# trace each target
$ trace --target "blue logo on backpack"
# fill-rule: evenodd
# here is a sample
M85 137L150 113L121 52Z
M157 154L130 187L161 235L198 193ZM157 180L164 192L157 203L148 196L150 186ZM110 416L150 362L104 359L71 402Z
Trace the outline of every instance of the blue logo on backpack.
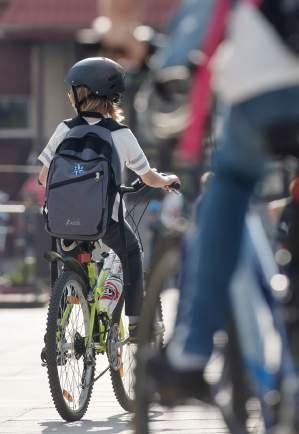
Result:
M85 169L83 165L79 163L78 163L74 164L74 165L72 169L72 174L76 175L77 176L82 175L85 171Z

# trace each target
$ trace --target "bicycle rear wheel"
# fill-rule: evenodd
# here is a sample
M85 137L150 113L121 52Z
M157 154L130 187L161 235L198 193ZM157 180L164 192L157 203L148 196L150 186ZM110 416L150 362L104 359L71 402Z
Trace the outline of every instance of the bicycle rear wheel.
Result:
M92 347L92 342L87 342L90 316L89 306L85 296L85 288L84 283L79 275L69 270L61 274L57 280L53 290L49 306L46 335L46 353L48 376L51 394L56 408L61 417L67 421L73 421L81 419L87 410L92 392L95 364L94 351Z

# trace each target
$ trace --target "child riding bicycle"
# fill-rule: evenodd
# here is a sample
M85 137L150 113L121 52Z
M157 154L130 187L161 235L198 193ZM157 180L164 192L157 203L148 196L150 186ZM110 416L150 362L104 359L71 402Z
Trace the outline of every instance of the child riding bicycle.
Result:
M120 123L123 118L119 104L121 95L125 89L125 73L121 65L107 58L98 57L84 59L78 62L71 67L66 77L66 81L70 88L68 95L77 115L74 119L62 122L58 126L44 149L38 158L43 164L38 180L41 185L46 186L50 164L58 148L72 127L79 125L85 125L102 126L110 131L113 143L118 155L122 173L126 167L137 173L146 185L157 188L170 189L173 184L179 182L177 175L164 175L160 174L150 167L149 163L136 138L130 129ZM125 312L129 319L129 333L132 340L136 339L137 325L141 309L143 297L143 278L142 259L138 241L129 224L125 220L123 229L119 220L120 197L116 195L109 220L102 241L118 255L122 264L124 276ZM121 240L124 231L125 243Z

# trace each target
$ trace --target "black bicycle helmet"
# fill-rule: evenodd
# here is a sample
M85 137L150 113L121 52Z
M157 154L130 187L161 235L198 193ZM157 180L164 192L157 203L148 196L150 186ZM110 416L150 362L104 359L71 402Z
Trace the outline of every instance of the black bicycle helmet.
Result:
M93 57L81 60L73 65L68 72L65 78L66 83L72 87L75 101L75 105L79 116L84 116L102 117L101 113L82 111L81 108L86 98L79 100L76 88L79 86L86 86L90 91L95 96L112 98L116 103L119 99L120 95L125 89L125 72L121 65L108 58L102 57Z
M89 88L92 93L98 96L107 96L107 97L121 94L125 89L125 71L121 65L110 59L103 57L90 57L82 60L74 64L67 73L65 80L72 88L79 86L85 86Z

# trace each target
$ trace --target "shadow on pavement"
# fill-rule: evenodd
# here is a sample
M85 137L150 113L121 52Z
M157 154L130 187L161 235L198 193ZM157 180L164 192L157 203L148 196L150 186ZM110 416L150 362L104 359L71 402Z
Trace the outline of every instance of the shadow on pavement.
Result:
M107 418L103 418L103 420L83 420L67 423L68 422L47 421L40 423L41 427L43 427L42 433L45 434L51 433L62 434L73 434L94 433L99 432L102 434L115 434L125 432L132 432L132 416L127 413L121 413L123 414L114 415Z
M67 423L68 422L47 421L40 423L40 426L43 428L41 432L44 434L54 433L59 434L74 434L95 433L99 432L101 434L116 434L125 432L127 434L133 434L133 415L126 413L114 415L102 420L83 420ZM151 415L151 420L160 417L163 413L159 411L153 411Z

